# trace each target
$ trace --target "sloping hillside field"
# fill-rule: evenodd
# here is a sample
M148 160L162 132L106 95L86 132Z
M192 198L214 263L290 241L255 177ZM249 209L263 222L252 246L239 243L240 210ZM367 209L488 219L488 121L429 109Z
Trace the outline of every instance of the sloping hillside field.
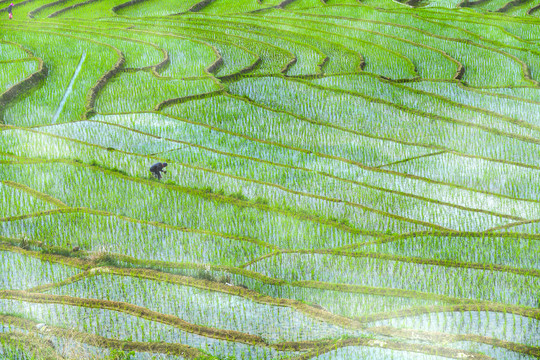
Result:
M444 359L523 360L540 359L540 0L361 0L54 0L14 0L12 21L8 17L10 0L0 0L0 359L233 360L440 360ZM168 162L162 179L155 178L148 168L157 162Z

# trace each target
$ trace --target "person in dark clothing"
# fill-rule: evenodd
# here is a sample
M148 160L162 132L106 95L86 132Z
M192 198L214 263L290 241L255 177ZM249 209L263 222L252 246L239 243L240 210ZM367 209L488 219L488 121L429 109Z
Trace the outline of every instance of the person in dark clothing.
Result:
M12 8L13 10L14 4L12 3L8 6L7 11L9 15L9 19L12 19L13 17L12 12Z
M150 172L158 179L162 179L161 172L166 173L166 170L164 170L165 166L166 168L168 164L167 163L163 163L157 162L159 163L156 163L150 167Z

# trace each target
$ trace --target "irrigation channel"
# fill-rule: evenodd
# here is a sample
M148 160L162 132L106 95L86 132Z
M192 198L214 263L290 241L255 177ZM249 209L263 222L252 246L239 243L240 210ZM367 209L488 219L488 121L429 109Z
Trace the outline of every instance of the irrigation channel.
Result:
M465 359L530 360L540 358L540 10L538 0L402 0L14 0L13 19L8 18L9 1L0 1L0 359L234 360ZM167 173L158 181L147 169L156 162L168 162Z

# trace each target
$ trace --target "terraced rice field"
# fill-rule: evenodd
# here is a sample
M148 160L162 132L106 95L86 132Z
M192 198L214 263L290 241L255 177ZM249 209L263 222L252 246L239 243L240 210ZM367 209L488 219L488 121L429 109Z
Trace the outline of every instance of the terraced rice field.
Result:
M14 0L13 20L8 20L7 7L12 0L0 0L0 359L152 359L221 360L478 359L540 359L540 5L539 1L479 0L472 1L412 0L131 0ZM168 172L160 182L147 170L154 162L168 162Z

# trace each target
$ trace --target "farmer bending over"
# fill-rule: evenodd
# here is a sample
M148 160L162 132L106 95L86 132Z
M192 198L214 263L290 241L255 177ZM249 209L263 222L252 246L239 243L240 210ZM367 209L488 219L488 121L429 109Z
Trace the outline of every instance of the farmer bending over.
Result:
M159 162L157 163L156 163L150 167L150 171L157 179L161 179L161 172L165 173L167 172L163 169L169 164L165 163L161 163Z
M12 19L13 17L12 12L12 8L13 10L14 4L12 3L8 6L7 11L9 15L9 19Z

